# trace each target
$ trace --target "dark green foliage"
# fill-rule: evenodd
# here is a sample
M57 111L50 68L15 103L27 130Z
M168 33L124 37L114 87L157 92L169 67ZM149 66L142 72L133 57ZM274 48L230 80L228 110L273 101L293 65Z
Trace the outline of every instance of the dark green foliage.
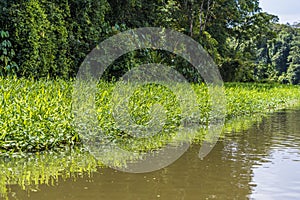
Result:
M292 25L277 25L278 17L261 11L258 0L245 0L241 1L231 0L123 0L38 0L2 0L0 4L0 30L8 31L11 35L4 40L9 41L10 47L6 46L11 55L5 55L6 50L2 49L1 54L3 63L3 56L10 60L8 65L1 64L2 75L15 74L19 76L34 77L38 78L47 76L67 78L74 77L84 58L95 46L105 39L124 30L140 27L166 27L188 35L201 44L213 58L220 69L225 81L274 81L297 84L299 80L298 44L299 38L299 22ZM172 65L190 81L198 82L202 79L191 66L181 59L166 52L150 50L138 52L133 52L123 56L114 63L106 73L105 78L111 80L121 76L130 69L143 63L156 62Z
M284 83L298 84L300 80L299 72L299 68L300 48L299 50L300 42L300 32L298 28L294 28L289 25L274 25L273 29L276 31L277 35L274 39L265 39L261 45L258 52L259 52L258 57L259 63L257 68L256 75L260 80L269 80L278 81Z
M87 53L93 49L104 37L108 32L109 28L108 24L104 22L104 18L105 14L108 10L108 5L105 0L101 1L82 1L78 0L74 1L23 0L19 1L1 1L0 6L0 10L2 11L0 29L8 29L11 34L10 39L16 51L16 61L19 66L18 76L33 77L39 78L49 76L67 78L75 75L77 70ZM3 21L7 21L4 25Z
M78 69L83 60L90 51L105 38L112 34L111 28L108 22L105 21L105 14L109 11L109 6L106 0L70 0L72 1L67 1L68 9L70 13L66 20L68 25L68 46L70 50L69 57L73 62L72 70L70 74L72 76L76 75Z
M12 46L9 36L9 32L7 31L0 30L0 75L4 76L5 75L15 75L18 69L18 65L14 62L15 52Z
M288 58L288 62L289 66L287 72L287 78L291 84L300 84L300 32L299 28L298 30L293 37L293 41L291 42L291 46Z
M20 67L20 75L38 77L44 77L48 75L65 75L62 73L67 73L68 66L64 67L68 62L67 58L61 58L64 53L60 54L60 45L67 41L66 32L63 22L60 20L62 11L55 8L54 5L49 4L44 1L33 0L29 1L23 1L18 4L13 5L11 8L11 19L14 26L13 38L18 50L17 53L18 62ZM50 8L56 11L56 19L46 13ZM48 13L53 13L49 11Z

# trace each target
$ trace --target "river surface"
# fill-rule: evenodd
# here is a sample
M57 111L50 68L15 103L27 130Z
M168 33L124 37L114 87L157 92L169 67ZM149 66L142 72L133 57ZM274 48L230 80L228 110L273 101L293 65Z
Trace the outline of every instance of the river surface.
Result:
M228 133L224 139L220 139L210 154L201 161L198 157L199 145L192 145L184 155L170 166L154 172L141 174L132 174L118 171L108 168L100 168L95 172L86 174L77 178L66 178L59 177L55 185L40 185L30 192L22 190L19 185L9 185L9 199L54 200L92 200L96 199L111 200L151 200L155 199L176 200L225 199L259 199L263 200L274 199L282 200L287 199L300 199L300 110L285 110L273 114L259 122L253 124L251 128L245 131Z

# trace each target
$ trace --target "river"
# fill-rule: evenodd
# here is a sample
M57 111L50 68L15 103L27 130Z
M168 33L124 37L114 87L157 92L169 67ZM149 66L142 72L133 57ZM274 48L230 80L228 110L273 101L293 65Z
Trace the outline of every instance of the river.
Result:
M254 199L271 200L300 199L300 110L284 110L269 115L259 122L254 123L250 129L243 131L227 133L225 137L218 142L210 154L201 161L198 157L199 145L192 145L184 155L170 166L154 172L141 174L134 174L117 171L109 168L99 168L96 172L86 173L79 177L71 178L58 177L54 185L41 184L33 189L24 190L16 184L7 186L9 199L54 200L88 200L92 199L115 200L151 200L155 199L176 200L225 199Z

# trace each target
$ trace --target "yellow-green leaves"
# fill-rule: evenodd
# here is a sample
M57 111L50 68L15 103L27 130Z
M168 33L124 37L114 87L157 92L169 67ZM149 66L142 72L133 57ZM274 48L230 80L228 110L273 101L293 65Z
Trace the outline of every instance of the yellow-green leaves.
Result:
M37 81L33 80L12 78L0 78L0 153L17 152L33 152L61 148L72 145L80 141L80 136L75 131L72 112L71 108L72 104L72 92L73 82L61 80L41 80ZM130 114L137 124L146 125L151 119L151 107L157 103L161 105L166 114L166 120L160 132L150 140L142 139L134 139L117 127L115 121L113 114L112 101L112 95L116 85L112 83L100 82L98 85L98 92L96 95L96 107L98 118L98 123L106 135L110 137L112 141L118 142L121 146L128 147L135 150L146 150L158 148L162 146L164 141L170 140L180 125L181 115L181 109L175 95L165 87L157 85L146 85L137 89L130 98L128 106ZM229 83L225 85L227 104L227 120L248 116L275 111L287 107L299 105L299 99L300 93L299 86L276 85L266 84L253 84ZM197 95L197 104L200 111L200 118L196 122L207 126L210 115L211 100L205 84L195 84L191 86ZM180 91L179 87L178 92L185 96L185 91Z
M1 140L0 152L39 151L70 145L74 142L72 138L75 134L71 126L72 119L71 112L71 101L69 93L71 92L71 82L43 80L38 81L23 79L4 79L0 78L0 128L1 132L0 136Z

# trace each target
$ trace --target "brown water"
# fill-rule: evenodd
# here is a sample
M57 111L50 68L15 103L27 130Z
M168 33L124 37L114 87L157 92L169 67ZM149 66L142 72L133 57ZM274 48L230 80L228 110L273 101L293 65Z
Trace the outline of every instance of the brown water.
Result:
M16 185L11 185L9 195L11 199L51 200L57 199L76 200L102 199L107 200L151 200L155 199L178 200L221 199L260 199L264 200L273 199L300 199L300 111L289 111L276 112L261 122L254 124L252 128L246 131L227 134L226 138L219 141L210 154L201 161L198 157L199 146L193 145L181 158L171 165L161 170L150 173L140 174L131 174L117 171L107 168L99 168L97 172L78 178L63 179L60 177L55 186L41 185L30 192L26 192Z

